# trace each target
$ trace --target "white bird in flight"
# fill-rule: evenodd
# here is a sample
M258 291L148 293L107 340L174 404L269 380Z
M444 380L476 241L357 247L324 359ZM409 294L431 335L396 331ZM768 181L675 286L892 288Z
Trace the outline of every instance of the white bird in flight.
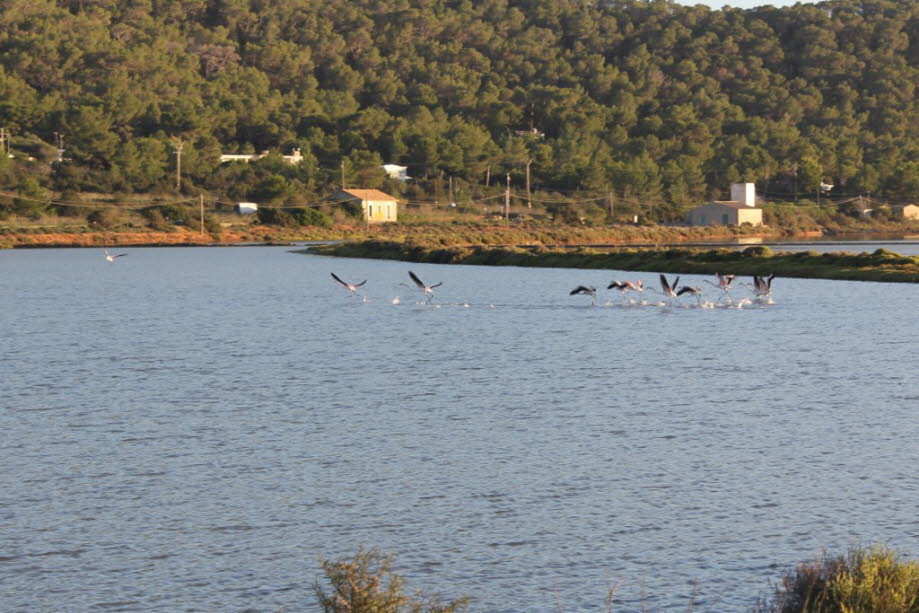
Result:
M114 262L116 258L128 255L127 253L122 253L113 255L108 252L107 248L104 248L104 256L106 261L110 262Z
M351 295L356 295L358 288L364 285L367 281L365 280L359 283L353 284L345 282L336 275L334 273L330 273L333 279L351 292Z
M433 290L443 284L443 282L431 285L425 285L416 274L410 271L408 273L411 279L427 298L427 302L430 302L433 298L434 294Z

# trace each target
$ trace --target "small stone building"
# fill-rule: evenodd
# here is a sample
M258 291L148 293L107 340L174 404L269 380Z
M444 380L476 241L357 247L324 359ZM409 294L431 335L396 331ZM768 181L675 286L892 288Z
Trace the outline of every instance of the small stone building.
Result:
M689 225L701 226L714 225L739 225L746 223L756 226L762 225L762 209L750 207L731 201L715 201L708 204L690 210L686 220Z
M345 189L333 195L332 199L336 201L359 201L365 219L372 223L393 222L397 221L398 207L396 198L378 190L372 189Z
M919 206L912 204L908 204L904 205L894 205L890 207L897 218L904 220L919 220Z
M731 191L732 201L716 201L691 209L686 216L686 223L697 226L718 225L740 225L746 222L756 227L763 224L763 210L756 207L754 184L750 183L731 184Z

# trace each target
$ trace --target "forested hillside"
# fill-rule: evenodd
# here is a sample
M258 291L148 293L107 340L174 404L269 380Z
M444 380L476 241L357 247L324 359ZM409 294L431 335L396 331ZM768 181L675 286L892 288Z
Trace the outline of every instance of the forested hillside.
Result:
M146 192L175 189L177 142L182 141L182 190L204 189L231 197L283 203L311 202L339 186L343 173L351 186L382 187L411 198L444 197L451 176L458 200L503 187L506 172L521 187L529 163L534 189L565 194L580 191L667 202L673 209L723 192L731 181L755 181L765 194L814 193L821 181L835 184L834 192L915 200L919 195L919 3L914 0L831 0L814 5L746 10L682 6L665 0L6 0L0 8L0 124L10 135L12 159L0 155L0 190ZM255 164L218 164L219 153L270 151L286 154L299 147L305 160L293 167L274 155ZM386 180L379 164L404 164L418 181L402 186ZM56 162L61 137L65 160Z

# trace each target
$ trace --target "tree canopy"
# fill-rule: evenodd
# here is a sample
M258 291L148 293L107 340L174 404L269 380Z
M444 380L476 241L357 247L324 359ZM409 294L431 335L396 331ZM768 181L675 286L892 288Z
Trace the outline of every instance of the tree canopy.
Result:
M382 163L406 164L420 194L434 194L450 176L458 192L473 194L506 173L520 186L529 165L534 188L559 191L589 191L658 200L676 207L723 194L731 181L755 181L763 191L815 193L822 181L834 184L836 192L916 199L919 191L919 4L913 0L833 0L784 8L724 9L679 5L667 0L39 0L6 0L0 9L0 125L11 133L13 148L35 157L30 167L0 168L0 188L32 173L46 189L139 192L168 189L175 182L175 142L183 141L182 172L188 184L242 198L250 194L297 204L322 196L345 177L352 185L402 190L377 169ZM251 166L218 163L220 153L271 151L285 153L299 148L305 160L294 167L270 156ZM62 138L65 160L55 161Z

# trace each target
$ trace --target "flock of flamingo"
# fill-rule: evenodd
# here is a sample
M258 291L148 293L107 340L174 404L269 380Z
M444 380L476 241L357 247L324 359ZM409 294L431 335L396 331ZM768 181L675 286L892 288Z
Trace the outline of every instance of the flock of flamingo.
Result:
M686 306L679 301L682 296L690 295L696 298L697 306L701 308L714 308L718 306L731 306L740 308L755 301L765 304L773 304L772 295L772 284L775 274L767 276L753 276L753 285L741 282L737 283L752 291L753 298L745 297L736 301L731 293L737 275L716 273L717 283L707 280L704 281L722 292L715 302L703 300L702 287L679 284L680 279L678 275L671 283L664 274L659 274L660 290L645 286L641 280L612 281L605 289L619 291L622 298L621 304L625 306ZM412 271L408 271L409 277L429 305L434 300L434 289L442 286L443 282L427 285ZM585 285L578 285L568 295L586 295L591 297L594 305L598 304L598 291L596 287ZM332 272L331 277L353 296L358 296L358 290L367 283L367 279L358 283L348 283ZM649 302L640 298L636 301L632 296L644 294L645 290L661 293L665 301ZM111 254L104 248L105 261L113 262L127 253ZM400 304L400 297L394 297L391 303ZM399 284L412 289L408 284ZM469 306L467 302L462 306Z
M666 300L666 306L674 306L682 295L691 295L695 297L699 307L712 307L722 304L741 307L752 302L750 298L746 297L736 301L731 293L737 275L716 273L717 284L706 279L705 282L717 288L721 293L715 302L703 301L702 288L698 286L679 285L680 278L678 275L671 283L664 274L659 274L660 286L659 292ZM752 290L754 299L763 303L772 303L772 284L775 274L767 276L753 276L753 284L737 283ZM615 289L622 293L624 304L637 304L627 296L629 293L642 294L646 289L657 292L654 288L644 286L642 281L614 281L607 286L608 290ZM597 289L592 286L580 285L569 293L575 295L581 294L591 296L595 305L597 301ZM639 304L648 304L642 300Z
M689 295L695 297L698 308L714 308L718 306L729 306L739 308L756 301L762 304L773 304L772 295L772 284L775 274L767 276L753 276L753 285L742 282L736 283L752 291L752 298L746 297L735 300L731 292L735 285L736 275L716 273L717 283L704 280L722 292L714 302L703 300L702 287L679 284L680 279L678 275L671 283L664 274L659 274L660 290L645 286L641 280L633 281L612 281L606 289L620 291L623 306L686 306L679 301L682 296ZM442 285L442 282L430 285L426 284L412 271L407 272L415 287L430 305L434 297L434 289ZM568 294L591 296L594 306L598 301L598 291L596 287L585 285L579 285ZM366 280L356 283L349 283L338 277L335 273L331 273L332 278L354 296L358 296L358 289L368 282ZM644 294L645 290L661 293L665 301L649 302L640 298L636 300L632 296ZM392 304L399 304L400 300L397 296L392 300ZM401 282L401 286L413 287Z

